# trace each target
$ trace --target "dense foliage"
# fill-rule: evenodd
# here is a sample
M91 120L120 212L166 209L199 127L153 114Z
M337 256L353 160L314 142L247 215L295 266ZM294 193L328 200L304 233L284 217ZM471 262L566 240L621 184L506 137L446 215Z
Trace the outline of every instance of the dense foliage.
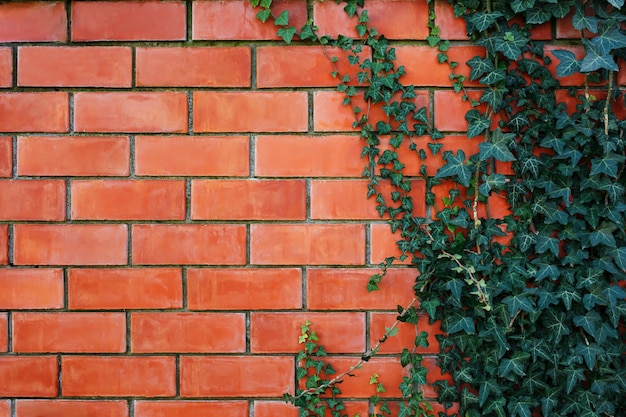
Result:
M470 40L486 49L484 55L470 59L470 81L481 87L473 94L446 53L450 43L439 38L439 30L431 18L429 44L439 49L439 63L450 66L452 86L472 107L466 115L468 139L481 140L477 154L467 156L462 150L442 152L446 138L431 124L426 108L416 108L414 87L401 85L403 73L416 69L396 67L394 47L369 24L363 0L348 0L344 6L347 13L358 18L357 31L361 39L318 37L312 21L299 30L288 25L288 12L274 18L280 34L289 43L297 33L300 40L341 47L350 52L350 64L359 66L358 89L347 76L333 72L355 115L355 124L364 140L363 156L369 160L364 175L370 178L370 195L375 197L381 216L388 218L392 229L401 233L400 249L419 271L415 289L422 310L447 333L439 338L439 366L453 378L435 383L441 404L459 403L461 416L530 417L535 411L544 416L619 416L626 411L626 343L623 322L626 312L626 234L624 94L616 83L619 59L626 58L623 0L518 0L508 1L450 0L458 17L465 19ZM578 57L570 50L555 50L557 77L585 73L583 85L563 89L548 67L551 61L543 45L530 37L532 26L571 15L574 28L580 31L584 56ZM427 202L431 208L431 217L415 217L409 192L413 178L403 175L405 164L398 156L401 148L413 150L422 163L421 174L428 185ZM400 408L400 416L421 415L421 395L413 388L426 382L419 356L406 350L401 360L413 370L402 386L407 400ZM369 105L381 105L388 119L370 121L368 111L358 108L352 99L361 93ZM508 216L491 216L488 202L505 197L511 209ZM263 20L271 18L270 0L252 0ZM441 153L445 163L434 176L426 176L428 164ZM412 306L398 317L403 321L416 322L418 312ZM383 195L379 185L390 181L395 191ZM376 289L384 273L371 278L369 288ZM372 49L372 58L360 59L364 46ZM382 267L391 265L392 257Z

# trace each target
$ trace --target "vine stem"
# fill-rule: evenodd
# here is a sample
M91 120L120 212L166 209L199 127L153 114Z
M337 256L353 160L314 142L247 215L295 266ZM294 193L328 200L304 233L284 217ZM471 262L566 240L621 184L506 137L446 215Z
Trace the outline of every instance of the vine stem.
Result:
M610 102L612 93L614 76L614 71L609 71L608 83L607 94L603 111L604 121L604 134L608 136L609 130L609 116Z
M308 394L319 394L331 387L341 382L347 376L353 376L353 372L358 369L374 355L377 353L381 346L394 332L397 327L401 322L399 319L405 316L408 312L417 302L419 299L415 296L408 306L404 308L392 326L388 328L382 338L378 342L375 347L364 354L358 362L353 365L346 371L340 374L328 381L315 388L311 388L304 390L294 397L296 399Z

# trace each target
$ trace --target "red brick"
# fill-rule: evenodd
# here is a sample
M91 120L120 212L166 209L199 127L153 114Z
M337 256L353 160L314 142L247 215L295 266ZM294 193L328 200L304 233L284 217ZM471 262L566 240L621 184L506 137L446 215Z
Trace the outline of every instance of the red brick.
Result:
M273 177L360 177L367 162L360 157L364 143L356 136L260 136L255 139L255 175Z
M359 265L365 262L365 234L364 225L355 224L255 224L250 226L251 240L250 244L251 264L280 265L323 265L327 264L348 265Z
M16 401L16 417L38 417L42 416L49 417L82 417L86 416L93 417L128 417L128 407L126 401L114 401L110 400L104 401L78 400L70 400L57 399L53 400L20 400Z
M187 353L195 352L206 353L225 353L244 352L246 348L246 320L244 314L232 313L132 313L131 318L131 352L136 353L160 353L164 352Z
M358 66L351 66L348 62L348 53L339 48L329 48L309 46L270 46L268 47L258 47L257 52L257 84L259 88L323 86L328 87L336 86L343 75L348 74L355 85L357 80ZM339 74L339 78L333 78L331 73L336 69ZM332 66L331 57L339 60ZM362 54L361 59L368 58L370 54Z
M212 137L195 136L191 137L142 136L135 139L135 170L138 175L157 176L248 176L250 172L249 151L249 138L242 136Z
M180 361L180 391L181 397L277 397L294 390L294 365L292 357L261 356L181 356Z
M10 400L2 400L4 401L0 401L0 417L11 417L11 405L9 401Z
M0 313L0 352L6 352L8 348L8 318L7 313Z
M293 405L280 401L254 401L253 410L253 415L256 417L298 417L299 415L298 411L299 409Z
M356 130L352 126L355 121L355 116L351 107L343 104L345 94L334 91L318 91L314 93L314 130L323 132L346 131L352 131ZM420 90L416 92L416 97L413 101L418 109L424 107L429 107L429 95L427 91ZM371 107L369 114L370 120L386 120L387 117L380 104ZM356 96L353 99L354 105L362 110L368 109L368 104L364 102L362 97Z
M63 356L61 365L63 370L62 391L64 396L115 397L135 396L142 397L156 397L173 396L176 391L176 365L174 357L160 356L141 356L137 357L111 356Z
M139 400L135 401L134 412L134 417L172 417L209 416L215 415L231 417L248 417L248 403L245 401L185 401L178 400L166 401L143 401Z
M0 42L29 42L52 41L67 41L67 20L65 8L63 2L11 2L0 5Z
M560 45L546 45L544 48L544 52L552 61L548 68L556 78L556 70L560 62L560 60L555 57L553 53L554 50L565 50L574 53L576 59L581 59L586 55L583 47L579 45L578 46ZM561 86L583 86L585 81L585 75L581 73L577 72L566 77L557 78Z
M244 225L158 225L133 225L132 242L132 259L135 264L211 264L218 265L240 265L246 263L246 231Z
M70 87L130 87L132 79L132 64L131 49L126 47L59 47L35 46L19 48L18 56L17 81L19 86Z
M0 139L0 177L9 177L12 175L13 163L13 157L12 138L7 136L2 136Z
M185 206L185 182L181 180L78 180L71 183L72 213L72 219L88 220L184 220L186 211Z
M340 269L308 268L307 273L307 308L314 310L363 310L388 309L395 310L398 305L408 305L412 299L413 287L417 273L415 269L388 269L387 274L382 280L379 291L367 292L367 284L370 276L380 273L380 269ZM332 291L327 290L332 287Z
M440 29L440 35L442 39L449 40L467 40L468 38L465 20L461 17L458 18L454 16L454 11L452 6L446 0L436 0L435 7L436 23Z
M17 168L18 175L37 176L127 176L130 172L130 146L128 137L72 137L29 136L25 137L18 137L17 154L18 163Z
M382 398L392 398L401 397L399 386L405 373L400 364L399 358L395 357L374 357L367 362L363 363L362 367L353 372L354 376L350 377L345 377L339 387L342 393L339 397L348 398L367 398L376 394L375 390L375 386L369 383L371 376L375 373L379 375L378 380L385 387L386 391L378 394ZM343 373L359 362L361 356L343 356L341 357L333 356L325 358L327 362L331 363L337 374Z
M439 51L435 48L428 46L398 46L396 49L397 63L405 67L407 74L400 79L403 84L412 84L416 86L426 86L451 87L450 75L452 71L447 63L439 64L437 58ZM449 48L447 53L450 61L458 62L459 65L454 69L455 73L465 76L467 79L464 84L466 86L472 86L481 85L476 81L470 81L469 77L470 73L470 67L465 63L475 56L485 56L485 48L474 46L454 46ZM422 70L424 65L428 65L428 71Z
M0 50L0 87L11 87L13 83L13 66L12 49L8 47L2 47Z
M124 352L126 348L126 324L125 313L74 313L14 313L12 331L14 351L31 353L36 352L92 352L96 353L115 352Z
M306 216L306 185L304 180L193 180L191 186L191 220L304 220Z
M58 388L58 368L56 356L0 356L0 396L5 397L53 397L57 396Z
M399 231L392 235L389 223L378 223L370 225L370 260L372 264L379 264L385 261L386 258L394 256L398 257L402 254L396 243L397 241L402 240ZM396 260L394 264L411 264L411 255L409 252L407 259L403 262Z
M75 126L77 131L84 132L186 132L188 124L188 111L187 94L179 92L82 92L75 94Z
M65 220L65 207L66 203L65 194L65 182L60 180L0 180L0 220Z
M192 310L228 310L297 309L302 308L302 284L301 271L297 269L252 269L206 269L189 269L187 277L188 308Z
M0 225L0 265L7 265L8 263L9 242L8 229L8 225L4 224L5 225Z
M127 260L127 237L128 233L126 225L67 224L63 225L26 224L14 226L15 265L108 265L125 264Z
M265 23L260 22L256 16L258 9L253 8L248 0L234 0L230 1L210 1L192 2L193 11L192 35L194 40L256 40L277 39L277 28L269 22ZM285 10L289 10L289 19L290 25L300 28L304 25L307 19L307 5L305 0L274 0L272 4L272 12L277 16Z
M303 345L298 343L298 339L301 334L301 327L307 320L312 323L316 333L320 339L324 341L323 345L327 352L336 353L357 353L365 351L365 315L361 313L317 313L307 312L299 313L289 312L287 313L251 313L250 320L250 349L252 353L294 353L303 349Z
M132 269L128 268L116 269L70 269L68 277L68 307L75 310L104 309L169 309L182 307L182 274L180 269L170 268L152 268Z
M374 196L367 198L369 180L313 180L311 184L311 219L380 219ZM411 181L412 187L409 195L413 200L415 216L425 216L426 212L425 197L425 182L421 180ZM391 198L392 187L385 184L380 188L388 203L393 204Z
M136 80L138 86L182 86L215 87L249 87L251 83L251 52L249 47L210 47L204 48L196 47L194 48L138 48L136 52Z
M305 92L235 92L197 91L193 93L194 119L194 132L302 132L307 130L308 122L308 109L307 96Z
M375 28L388 39L425 39L428 34L428 5L426 0L374 0L367 3L366 8L369 13L370 21L369 26ZM319 28L318 34L336 36L342 34L348 36L358 36L354 27L358 24L356 16L350 19L343 10L344 5L333 2L315 2L314 7L315 22Z
M0 309L12 310L29 309L47 309L62 308L64 304L64 292L63 275L61 269L34 269L0 269L0 287L4 289L0 294Z
M183 2L139 1L107 2L72 2L71 35L73 41L140 40L184 40L186 36L186 9Z
M69 101L67 93L59 92L21 92L19 93L0 93L0 130L6 132L67 132L69 129Z
M436 128L442 131L466 131L468 126L465 116L468 111L472 109L470 101L463 101L461 92L458 94L451 90L435 90L434 95L434 119ZM470 93L470 98L476 100L480 99L480 91Z
M389 338L380 346L380 353L400 353L404 348L422 354L436 354L440 351L438 343L435 336L438 334L443 334L438 323L430 325L428 317L425 313L419 317L417 326L407 323L400 323L397 328L398 334ZM370 315L370 349L373 349L386 332L386 328L391 328L396 322L398 315L397 313L380 313L372 312ZM421 331L425 331L429 334L427 338L429 345L428 347L415 348L415 338Z

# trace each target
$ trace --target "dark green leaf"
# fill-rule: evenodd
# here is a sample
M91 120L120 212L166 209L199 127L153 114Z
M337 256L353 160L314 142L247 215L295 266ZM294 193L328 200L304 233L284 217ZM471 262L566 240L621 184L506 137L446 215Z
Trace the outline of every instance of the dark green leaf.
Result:
M471 110L466 113L465 117L468 123L468 139L481 135L489 127L491 121L481 114L476 110Z
M502 302L507 305L508 311L510 316L512 317L520 310L525 311L529 313L534 313L535 309L533 301L523 294L516 294L518 295L513 295L503 298Z
M445 165L439 169L435 177L437 179L457 176L460 183L465 186L469 186L472 174L471 169L466 165L465 154L462 150L458 150L456 156L451 154L447 157Z
M576 59L574 54L570 51L564 50L556 50L551 51L560 62L557 67L556 72L557 77L562 78L570 75L576 72L580 72L580 61Z
M296 32L296 28L294 27L288 27L286 28L282 28L278 29L277 34L288 44L290 44Z
M511 358L504 358L501 362L498 371L498 375L501 377L505 377L511 373L513 373L519 376L525 376L526 365L531 355L527 352L515 352Z
M285 9L274 21L274 25L279 26L287 26L289 22L289 11Z
M586 39L582 39L585 46L586 56L582 59L580 71L584 73L591 72L601 69L606 69L612 71L618 71L619 69L613 57L609 53L605 53L597 49L596 46Z
M605 350L594 343L589 343L588 345L584 343L578 343L575 349L576 354L582 356L588 369L593 369L595 366L596 359L598 355L605 353Z

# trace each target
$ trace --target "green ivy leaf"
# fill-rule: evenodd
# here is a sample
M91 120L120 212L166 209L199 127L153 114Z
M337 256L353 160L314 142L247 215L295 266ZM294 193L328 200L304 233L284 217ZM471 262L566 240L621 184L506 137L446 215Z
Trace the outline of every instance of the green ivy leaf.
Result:
M614 178L617 178L618 170L618 164L622 163L626 158L622 155L617 154L613 152L609 152L602 158L596 158L592 159L592 165L590 175L603 174L607 175Z
M510 4L511 7L515 13L520 13L525 12L530 9L534 7L535 3L535 0L513 0Z
M467 16L467 22L470 27L479 32L484 31L494 24L497 19L503 16L501 12L493 12L489 13L483 12L476 12Z
M502 397L498 397L487 404L485 408L485 413L492 413L499 417L506 417L506 412L504 408L506 404L506 400Z
M513 154L509 151L508 146L504 141L500 141L495 143L491 142L483 142L479 144L480 152L480 160L484 161L490 158L493 158L499 161L508 162L516 160Z
M598 230L592 232L589 237L589 241L592 246L597 246L601 244L607 246L611 248L616 248L616 242L613 233L616 229L616 227L613 223L609 223L605 226Z
M420 307L426 312L431 320L434 320L436 317L436 310L441 304L440 300L436 298L432 298L434 299L425 300L420 303Z
M506 75L504 71L499 69L498 70L494 70L489 72L483 77L480 79L480 83L484 85L491 85L495 84L500 81L502 81L506 79Z
M491 122L486 117L476 110L471 110L466 113L465 117L468 123L468 130L467 134L469 139L481 135L485 130L489 128Z
M451 154L447 156L446 163L444 166L439 169L435 176L436 179L452 177L457 176L460 183L464 186L468 187L470 184L472 173L470 168L465 164L465 154L462 150L458 150L456 155Z
M578 343L575 349L576 354L582 356L586 365L588 369L594 369L596 361L597 356L605 353L605 350L594 343L589 343L588 345L583 343Z
M268 20L271 15L271 10L268 8L261 10L256 14L256 16L260 21L264 23Z
M274 21L274 25L277 26L287 26L289 22L289 11L285 9Z
M609 54L598 50L596 46L586 39L583 39L583 43L585 47L586 54L581 63L580 71L584 73L592 72L601 69L606 69L612 71L618 71L619 69L613 57Z
M610 4L618 9L622 9L620 8L623 7L624 3L624 0L608 0L608 1Z
M479 79L484 74L495 70L495 67L493 63L490 59L479 57L481 56L476 56L467 61L467 65L471 68L470 73L470 80L473 81Z
M553 238L545 235L537 235L537 242L535 248L538 253L544 253L548 250L556 256L559 256L559 241L557 238Z
M526 22L529 24L542 24L548 21L552 18L552 13L550 10L540 7L536 7L532 9L527 11L526 12Z
M576 72L580 72L581 62L576 59L574 53L570 51L564 50L556 50L551 51L560 62L557 67L556 72L557 77L562 78L570 75Z
M584 10L584 6L576 6L574 14L572 18L572 24L576 30L588 30L593 33L598 33L598 26L600 21L597 17L588 15L587 16Z
M502 302L507 305L509 315L512 317L520 310L525 311L529 313L533 313L536 311L534 305L533 301L524 294L517 294L503 298Z
M511 373L518 375L523 377L525 374L526 364L531 355L527 352L515 352L511 358L504 358L501 362L498 371L498 376L505 378Z
M475 327L474 320L470 317L461 316L460 314L456 314L453 316L449 316L449 319L447 321L446 332L449 334L453 334L458 332L463 331L468 334L475 334Z
M531 412L530 407L531 403L527 401L518 401L514 400L510 401L507 407L509 411L511 417L531 417Z
M573 318L573 323L577 326L582 328L591 336L595 335L596 331L596 326L601 320L601 319L598 313L594 311L590 311L584 315L575 315Z
M296 33L296 28L294 27L289 27L285 28L282 28L278 29L277 34L288 44L290 44L293 38Z
M626 47L626 35L622 34L618 26L618 22L612 19L607 21L601 26L601 30L596 37L591 39L591 43L595 46L596 50L602 54L609 54L612 50Z
M577 386L580 381L585 381L584 369L578 368L568 368L565 372L567 377L566 380L566 392L567 394L571 393L573 389Z

